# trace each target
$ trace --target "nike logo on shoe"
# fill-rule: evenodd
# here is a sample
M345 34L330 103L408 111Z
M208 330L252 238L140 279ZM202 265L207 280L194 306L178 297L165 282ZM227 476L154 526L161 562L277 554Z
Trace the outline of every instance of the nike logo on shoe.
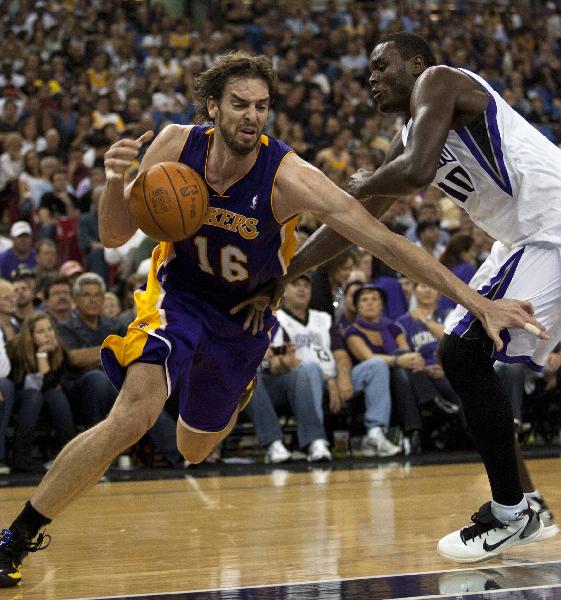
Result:
M518 534L522 529L522 527L509 536L505 538L494 544L488 544L486 539L485 541L484 539L483 545L483 549L487 552L491 552L498 548L499 547L507 541Z

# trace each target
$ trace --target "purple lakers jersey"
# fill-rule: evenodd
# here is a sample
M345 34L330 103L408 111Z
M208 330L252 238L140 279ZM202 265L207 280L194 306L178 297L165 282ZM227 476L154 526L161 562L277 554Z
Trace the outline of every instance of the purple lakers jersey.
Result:
M275 139L262 134L259 150L254 164L246 174L221 193L207 184L209 196L209 208L203 225L191 238L172 244L161 244L160 260L164 263L165 289L181 289L188 288L218 308L228 309L247 297L260 284L283 275L297 247L296 228L299 216L293 217L285 223L278 222L272 207L272 198L275 179L281 163L292 148ZM215 128L193 126L178 160L194 169L206 182L206 164Z

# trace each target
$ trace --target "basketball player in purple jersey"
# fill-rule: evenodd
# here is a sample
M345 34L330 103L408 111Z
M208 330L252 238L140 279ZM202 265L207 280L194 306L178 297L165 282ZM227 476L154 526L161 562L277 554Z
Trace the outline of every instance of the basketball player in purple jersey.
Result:
M365 198L364 204L371 213L379 218L398 196L412 194L434 183L467 212L475 223L497 240L490 255L470 282L470 287L491 298L531 299L536 316L550 331L547 339L535 337L531 329L501 331L499 344L463 301L448 315L440 352L445 373L462 402L471 435L484 463L491 484L492 501L484 504L472 517L471 524L440 539L438 550L443 556L462 563L488 559L509 548L556 535L559 528L539 492L533 486L515 439L511 404L493 368L493 361L521 362L538 372L561 336L561 151L514 111L484 79L466 70L437 65L428 42L413 33L398 32L382 37L370 55L370 88L380 111L404 114L406 124L394 137L383 165L375 172L358 171L351 179L349 190L356 198ZM284 280L288 281L341 253L349 242L323 226L310 238L292 262ZM255 325L267 298L266 289L233 309L233 313L250 305L246 323ZM282 292L277 284L276 297Z
M229 308L248 297L259 284L284 273L296 248L295 226L301 211L308 210L331 227L391 265L397 271L419 277L448 296L465 304L484 324L490 336L499 344L498 332L506 327L541 326L531 315L531 304L511 300L492 302L477 294L412 243L388 231L355 200L281 142L262 134L276 87L276 77L269 58L236 53L221 58L195 81L195 90L204 117L214 122L214 127L170 125L164 129L147 151L141 163L140 172L160 162L180 160L195 169L207 183L210 203L207 221L193 237L178 243L161 243L154 250L146 288L135 295L138 315L124 338L109 336L102 347L102 361L113 382L121 389L117 401L106 419L70 442L59 455L45 478L0 541L0 586L16 585L21 580L21 563L27 552L44 548L43 535L37 533L68 504L95 484L117 455L140 439L157 417L181 375L180 412L177 429L178 448L190 463L200 463L234 427L240 406L250 397L253 377L269 343L268 330L275 321L269 310L262 315L264 330L254 336L244 329L244 317L229 314ZM124 189L124 174L152 134L148 132L136 140L118 140L105 155L107 183L99 208L100 236L104 246L115 247L127 241L136 232L128 210L130 187Z

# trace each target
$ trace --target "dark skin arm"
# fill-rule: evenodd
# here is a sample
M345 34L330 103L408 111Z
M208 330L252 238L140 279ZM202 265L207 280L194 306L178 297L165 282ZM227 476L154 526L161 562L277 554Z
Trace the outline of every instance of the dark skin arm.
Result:
M352 176L349 191L352 195L359 198L373 194L386 195L404 195L414 193L430 184L435 178L440 156L450 130L461 128L486 109L488 101L488 95L465 74L445 66L428 68L420 75L413 87L410 103L410 113L413 120L406 145L401 154L384 165L374 173L365 176L363 171L359 177Z
M255 292L251 297L232 308L230 312L234 314L247 307L247 312L244 324L245 329L251 328L254 335L263 329L263 311L268 307L275 309L284 292L286 284L303 274L323 264L352 246L351 242L326 225L322 225L301 247L292 260L286 273L282 278L270 281ZM387 196L372 196L362 201L363 206L376 218L380 218L394 202L397 197ZM385 159L384 164L392 160L403 151L400 131L393 139Z
M369 197L362 203L372 215L378 218L389 208L397 196L413 193L431 183L436 173L441 152L450 129L462 127L483 111L488 103L488 95L467 76L456 70L442 66L428 68L419 76L413 87L410 102L410 115L414 118L405 148L402 143L400 130L394 137L384 164L374 173L359 171L350 179L349 192L357 198ZM286 283L299 275L320 265L339 254L352 244L326 226L322 226L303 246L293 259L285 276L258 291L253 297L233 308L232 314L248 306L245 328L251 327L254 332L262 327L262 311L269 305L274 306L283 293Z

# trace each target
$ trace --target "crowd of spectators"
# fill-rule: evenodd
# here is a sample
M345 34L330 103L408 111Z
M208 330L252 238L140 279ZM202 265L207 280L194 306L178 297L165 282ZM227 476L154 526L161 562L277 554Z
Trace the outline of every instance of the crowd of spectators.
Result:
M306 4L268 0L185 3L187 14L174 16L160 4L125 0L2 0L0 26L0 335L0 473L7 472L9 459L15 468L37 470L37 430L48 415L56 435L51 454L80 428L100 421L116 398L99 364L99 345L106 334L121 332L134 317L132 293L146 278L148 260L155 243L140 231L121 248L105 249L100 243L96 211L104 183L103 156L120 136L137 137L150 128L158 132L169 122L189 124L197 117L192 80L226 51L241 50L267 54L277 67L280 85L267 125L267 133L285 141L342 187L355 170L379 167L402 118L376 112L367 87L369 52L378 34L405 29L428 38L438 62L474 70L487 79L509 103L554 143L561 144L561 12L556 2L493 2L321 1ZM348 351L348 363L322 375L326 408L316 390L300 391L302 370L310 380L322 372L299 356L306 344L280 343L284 354L268 354L269 369L259 374L254 416L259 407L271 416L276 405L289 404L295 413L309 414L298 426L299 443L320 459L329 454L326 439L333 441L331 417L345 411L361 393L366 439L363 449L389 456L404 445L401 438L386 439L391 419L399 424L411 451L419 451L431 436L422 424L423 406L434 400L443 413L462 422L456 399L446 388L432 350L423 347L431 336L437 341L448 302L392 272L359 248L299 282L310 291L309 307L328 313L339 334L329 352ZM489 251L492 241L438 190L431 188L415 196L399 198L382 219L388 226L431 252L466 282ZM183 463L174 448L173 401L151 432L150 440L172 467ZM290 452L282 446L280 424L256 422L258 436L274 461ZM515 417L521 421L524 374L505 371L506 383L516 382ZM559 360L554 355L540 393L555 393ZM304 214L298 232L300 243L318 227L312 216ZM313 397L314 410L300 405L307 392ZM289 314L302 310L295 292ZM299 388L299 405L287 392ZM372 368L379 374L372 385Z

